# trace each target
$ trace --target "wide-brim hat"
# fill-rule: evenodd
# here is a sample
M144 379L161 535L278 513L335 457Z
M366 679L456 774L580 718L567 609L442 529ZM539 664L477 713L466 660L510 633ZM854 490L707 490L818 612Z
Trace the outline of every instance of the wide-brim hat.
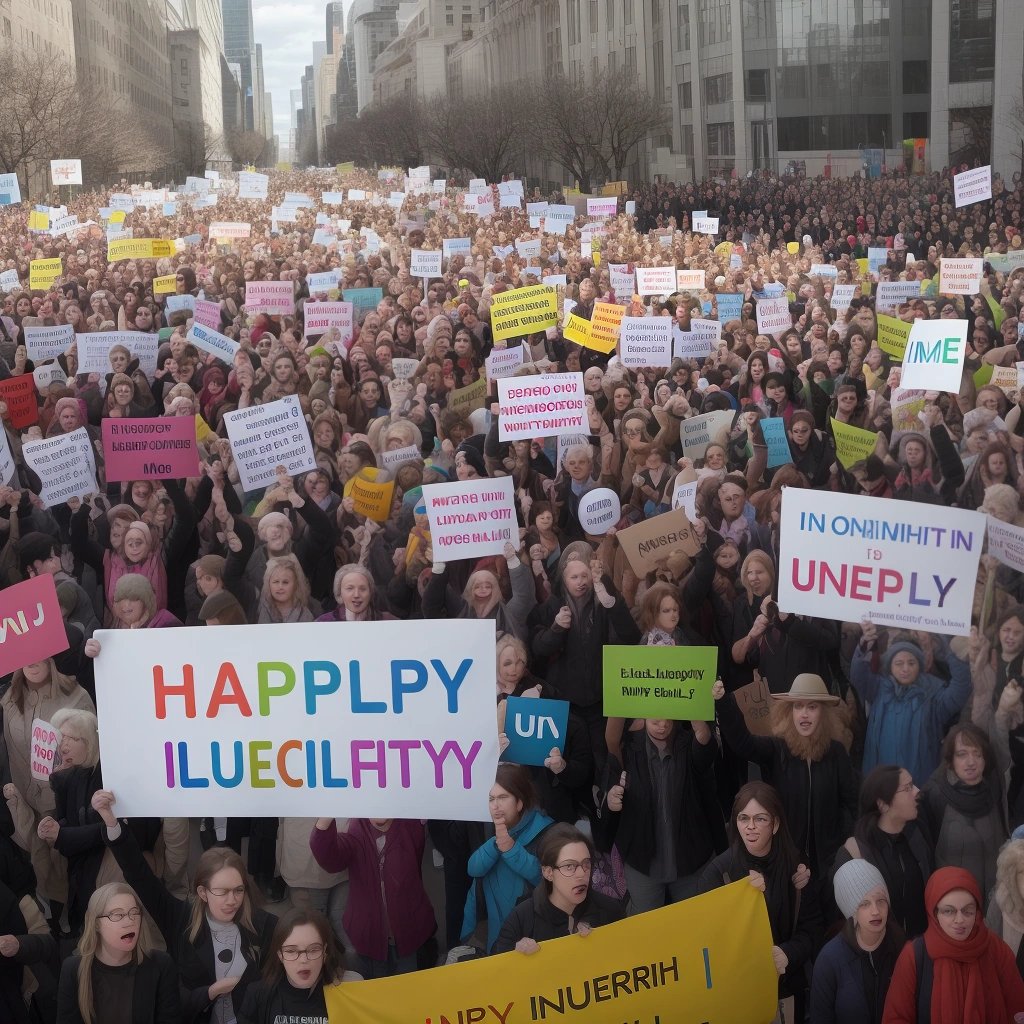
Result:
M800 701L812 701L827 704L837 704L841 701L839 697L829 692L824 681L819 675L811 673L801 673L795 677L788 692L784 694L772 694L773 698L777 700L793 702Z

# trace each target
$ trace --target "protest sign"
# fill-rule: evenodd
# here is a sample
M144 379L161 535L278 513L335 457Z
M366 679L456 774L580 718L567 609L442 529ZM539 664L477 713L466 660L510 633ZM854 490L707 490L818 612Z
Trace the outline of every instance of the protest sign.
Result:
M591 319L590 335L591 347L606 352L613 351L619 338L621 324L625 311L625 306L599 301L594 303Z
M877 341L878 348L899 362L903 360L912 325L901 320L885 315L877 315L878 334Z
M833 264L812 264L809 272L810 276L834 278L838 278L838 267Z
M499 406L499 439L503 442L557 434L586 432L588 428L582 372L563 373L550 373L527 377L501 378L498 382Z
M759 672L755 668L753 681L733 691L733 696L739 709L743 715L749 732L753 735L762 736L772 736L770 693L768 686Z
M69 644L57 597L54 577L47 572L6 587L0 593L0 674L5 676L22 667L45 659L68 649Z
M208 328L214 331L219 330L222 321L221 314L221 307L219 302L203 299L196 299L194 303L193 319L194 323Z
M0 290L8 292L14 291L20 287L20 279L17 269L11 269L0 272Z
M157 418L104 418L101 422L105 469L108 482L128 481L142 479L177 479L197 476L199 472L199 453L196 442L195 421L193 417L164 416Z
M351 302L343 301L336 301L306 302L303 307L304 333L309 337L320 336L331 328L338 328L343 339L349 338L353 331L353 307Z
M692 228L694 233L698 234L717 235L719 232L719 218L706 216L699 217L694 215L692 222Z
M888 249L884 247L868 247L868 269L869 273L877 273L887 261L888 255Z
M600 218L613 217L617 215L617 207L618 205L616 197L588 197L586 201L586 212L588 217Z
M980 293L983 262L982 258L941 258L940 263L940 277L938 289L940 294L947 295L959 294L964 295L974 295Z
M68 350L75 340L74 328L70 323L51 327L39 327L29 326L24 328L24 341L26 348L27 357L34 362L40 362L55 358Z
M667 317L623 317L619 341L619 358L623 365L630 368L653 367L667 367L671 364L673 356L673 321Z
M249 171L243 171L238 174L238 199L267 200L269 176L265 174Z
M918 417L925 404L925 391L919 390L897 388L892 390L891 395L892 422L894 432L898 432L921 429Z
M372 288L344 289L342 297L353 304L353 317L358 322L364 313L375 310L383 295L382 289L378 287L370 287Z
M685 512L680 508L653 517L617 533L616 537L636 575L642 578L649 572L656 570L671 553L679 551L691 558L696 556L700 547Z
M630 298L634 292L635 284L635 275L629 268L628 264L608 264L610 285L616 296L624 300Z
M721 340L721 321L691 318L691 330L687 332L682 331L673 323L672 331L673 341L673 353L676 358L689 359L700 359L707 358L715 352Z
M316 468L307 426L297 396L287 396L281 399L258 406L234 410L224 415L228 436L244 490L253 491L276 480L276 467L283 464L291 476Z
M421 453L415 445L400 447L402 448L383 450L379 456L381 468L387 471L393 476L399 467L407 463L420 463L424 460Z
M325 294L333 289L338 289L340 284L340 274L338 269L320 273L312 273L308 274L306 280L310 295Z
M196 298L190 294L174 295L168 296L165 300L165 308L168 313L177 311L183 309L190 310L194 310L197 302ZM219 305L214 302L213 305Z
M992 199L992 171L991 164L983 167L968 170L953 176L955 206L957 208Z
M58 362L51 362L38 364L33 371L33 376L35 380L36 388L40 393L44 393L52 384L67 385L68 376ZM5 476L0 479L7 480L10 476Z
M342 205L345 201L344 193L340 191L322 191L321 204L326 206L333 205Z
M245 239L251 238L251 224L247 222L212 222L209 228L209 238L226 240Z
M22 200L19 180L16 173L4 173L0 175L0 206L19 204Z
M735 414L727 410L716 410L716 411L683 420L680 425L680 435L684 456L695 460L703 457L709 444L713 443L724 444Z
M837 458L842 466L848 469L856 463L864 460L875 451L878 439L876 433L844 423L832 418L831 423L835 444Z
M20 429L30 426L38 422L38 404L34 377L30 374L22 374L0 382L0 402L6 404L11 426Z
M676 290L676 269L674 265L667 266L645 267L635 267L637 292L642 296L659 295L668 296Z
M504 733L509 742L500 760L526 765L542 766L554 748L564 753L569 710L569 702L562 700L510 696L504 703Z
M496 380L500 378L513 376L522 366L524 362L525 350L522 346L518 345L504 349L494 348L486 360L486 375L488 380Z
M290 281L246 281L245 304L246 310L250 312L262 312L274 315L289 315L295 313L294 284Z
M903 364L903 369L900 382L902 387L958 393L960 388L967 345L968 321L947 319L931 320L917 319L912 325Z
M525 1024L536 1021L584 1021L588 1024L680 1024L684 1021L736 1024L770 1024L778 1010L777 977L771 954L772 941L764 897L744 879L670 906L595 929L586 939L586 954L581 954L580 937L573 935L542 942L540 954L531 958L516 951L366 984L341 984L323 989L330 1018L352 1024L475 1024ZM542 970L538 972L537 956L543 958Z
M78 364L78 374L91 373L107 374L113 371L110 359L111 349L116 345L127 348L133 357L139 359L139 369L151 379L155 373L159 346L159 335L136 331L111 331L80 334L77 338Z
M175 249L175 243L170 240L147 238L128 238L108 242L107 251L108 262L112 263L126 259L153 259L173 256Z
M875 623L944 634L966 635L970 629L973 596L986 523L984 513L895 500L882 502L865 496L786 488L782 499L778 605L782 611L857 622L867 614Z
M514 503L514 486L511 476L491 479L477 479L426 485L422 491L430 528L435 561L448 561L502 554L507 542L518 548L518 529Z
M740 318L744 301L744 295L737 293L718 293L716 299L718 321L723 324Z
M271 631L259 626L236 626L230 653L209 629L99 631L101 653L94 662L104 781L117 795L119 815L330 815L417 818L428 805L433 813L456 820L485 820L497 758L494 698L494 622L451 620L440 632L432 622L395 621L350 623L345 627L344 656L338 654L339 637L319 623L286 623ZM125 744L118 723L131 722L134 742ZM124 687L126 677L138 685Z
M920 296L920 283L916 281L904 281L886 282L879 282L876 290L875 303L877 313L896 313L899 305L910 299Z
M32 722L29 755L30 773L33 779L40 782L47 782L52 774L60 765L59 749L62 739L61 733L51 723L36 717Z
M521 239L516 241L515 246L516 250L523 259L527 260L540 258L541 252L541 239Z
M88 433L84 427L68 433L45 439L27 441L23 445L23 455L26 465L35 472L41 481L40 499L46 509L65 502L72 497L82 498L99 491L95 473L95 459Z
M535 333L558 325L557 294L555 288L537 284L493 295L491 307L491 323L494 340L498 340Z
M988 553L1016 572L1024 572L1024 528L1003 521L990 514L987 517L987 533Z
M412 249L410 253L410 276L418 278L440 277L441 273L442 251L435 251Z
M756 300L756 318L758 334L779 336L793 327L793 319L789 309L788 299L784 296L773 298Z
M153 280L153 292L154 296L170 294L174 294L176 289L176 275L171 274L162 277L158 277Z
M372 467L365 467L346 482L343 491L344 497L353 499L356 513L379 523L385 522L391 513L395 484L393 480L381 478L387 476L382 471Z
M585 533L592 536L604 536L609 529L617 524L621 517L621 506L618 494L610 488L597 488L586 493L580 498L577 517Z
M782 417L761 418L760 424L768 449L768 457L767 468L774 468L792 462L792 456L786 432L785 423Z
M446 238L442 240L442 254L443 258L448 258L455 255L461 255L468 256L471 251L471 238Z
M83 185L81 159L57 159L50 161L50 169L51 181L54 186L73 185Z
M228 364L232 362L234 355L240 347L239 343L215 330L194 321L186 336L187 340L203 351L208 352Z
M592 326L591 321L577 315L573 312L569 312L565 325L562 330L562 335L565 340L606 354L604 347L593 342L591 335Z
M714 702L711 691L717 677L718 648L713 646L627 646L605 645L603 649L603 712L606 717L651 718L681 721L713 721L715 717Z
M41 259L33 259L30 263L30 288L34 290L44 290L50 287L62 274L62 261L61 257Z
M706 286L705 274L703 270L695 270L679 269L676 273L676 290L681 292L698 293L704 290Z
M29 212L27 224L29 231L47 231L49 228L49 214L45 210L41 211L37 209Z
M476 381L461 388L457 388L448 393L446 409L466 415L475 410L484 408L487 398L487 380L485 376L480 376Z

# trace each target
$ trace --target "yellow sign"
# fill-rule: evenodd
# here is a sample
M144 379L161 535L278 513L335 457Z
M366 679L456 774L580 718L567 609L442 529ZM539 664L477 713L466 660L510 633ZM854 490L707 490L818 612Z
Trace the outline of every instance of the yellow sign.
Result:
M624 194L628 191L628 182L624 181L616 181L607 183L603 186L602 195L607 196L616 196Z
M109 220L111 224L120 224L124 222L126 218L126 211L122 210L115 210L111 212Z
M882 314L877 317L878 329L878 336L877 343L879 348L888 355L900 362L903 360L912 325L890 316Z
M862 461L874 452L877 442L877 435L869 431L846 424L832 418L831 422L835 443L837 458L842 465L848 469L856 463Z
M30 264L30 289L46 289L55 282L62 274L62 258L53 258L32 260Z
M793 241L787 243L787 250L789 254L794 255L798 255L800 247L798 242Z
M395 484L393 480L378 483L378 477L384 474L379 470L367 466L345 484L343 491L345 497L351 497L355 505L355 512L377 522L385 522L390 514Z
M565 340L587 347L591 347L591 341L590 337L591 325L589 321L571 312L562 333Z
M866 258L855 259L860 272L860 276L865 277L869 276L869 260Z
M277 171L287 172L292 169L292 164L289 162L282 161L277 163Z
M108 262L112 263L124 259L138 259L167 257L173 255L175 248L174 242L170 240L144 238L115 240L108 243Z
M473 411L484 407L487 395L487 377L481 376L478 380L466 386L452 390L448 395L446 408L467 415Z
M29 212L28 223L29 230L48 230L49 226L49 218L48 214L41 211L34 210Z
M176 281L176 275L173 274L162 277L154 278L154 295L171 294L175 293Z
M495 295L492 299L490 312L493 338L498 340L530 334L558 325L557 293L554 287L541 285L523 287Z
M526 1024L541 1021L575 1024L621 1024L625 1020L647 1022L713 1021L740 1024L770 1024L778 1010L777 977L771 953L772 941L764 897L745 879L706 894L596 929L585 937L574 935L542 942L539 951L529 956L516 951L373 982L325 987L328 1016L332 1024Z
M606 352L613 351L618 342L621 326L621 322L625 314L625 307L620 305L602 302L595 302L593 310L590 331L591 347Z
M336 173L340 175L346 173L352 173L355 169L354 161L347 161L349 162L338 163L336 166Z

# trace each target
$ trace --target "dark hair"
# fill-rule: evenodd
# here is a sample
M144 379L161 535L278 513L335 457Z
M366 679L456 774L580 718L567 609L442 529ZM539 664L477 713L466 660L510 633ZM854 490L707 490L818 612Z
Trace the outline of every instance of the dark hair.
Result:
M528 517L528 525L532 527L535 525L537 517L544 512L551 513L554 517L554 509L551 503L546 501L537 501L532 503Z
M779 825L773 837L772 844L777 850L782 859L780 869L784 871L785 877L789 877L795 870L798 865L800 857L789 831L781 798L774 787L762 781L751 781L741 787L736 796L730 814L729 827L732 833L731 844L733 850L746 851L746 847L736 825L737 815L752 801L757 801Z
M517 800L522 803L522 814L536 806L538 801L528 769L523 765L508 763L500 763L497 768L495 780L495 784L503 788Z
M324 986L340 982L345 971L344 954L336 939L332 928L326 917L318 911L293 908L280 917L274 931L266 954L263 972L264 982L269 986L280 984L285 975L283 964L278 955L293 930L302 925L312 925L319 933L324 949L322 960L321 980Z
M984 777L989 777L996 768L996 756L986 733L971 722L963 722L953 726L945 737L941 750L941 755L944 763L948 769L953 770L953 764L956 745L958 739L966 746L974 748L980 751L984 760Z
M556 868L559 855L562 849L567 845L574 843L582 843L587 847L589 856L593 862L596 856L593 844L589 837L574 826L569 824L560 822L551 826L544 832L538 855L539 862L542 867ZM552 890L552 883L545 878L544 882L549 895Z
M1024 605L1017 604L1006 609L997 619L993 628L993 647L999 646L999 633L1003 625L1008 621L1015 618L1024 625Z
M23 576L29 576L29 570L36 561L44 561L53 555L59 555L60 549L58 542L51 535L35 531L26 534L17 544L18 560L19 568Z
M883 765L875 767L865 778L860 789L859 806L860 816L855 827L855 836L860 844L862 835L870 846L869 832L877 827L881 812L878 807L879 801L890 806L894 799L900 783L900 775L903 770L899 765Z

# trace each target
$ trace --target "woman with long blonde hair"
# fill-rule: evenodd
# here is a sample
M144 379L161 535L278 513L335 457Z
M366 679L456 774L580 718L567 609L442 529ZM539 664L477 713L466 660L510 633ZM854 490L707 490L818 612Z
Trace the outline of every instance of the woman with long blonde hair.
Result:
M181 1018L177 971L169 954L154 949L152 938L139 898L130 885L115 882L104 885L92 894L87 908L82 936L75 953L63 963L59 984L57 1024L106 1024L113 1021L134 1024L178 1024Z

